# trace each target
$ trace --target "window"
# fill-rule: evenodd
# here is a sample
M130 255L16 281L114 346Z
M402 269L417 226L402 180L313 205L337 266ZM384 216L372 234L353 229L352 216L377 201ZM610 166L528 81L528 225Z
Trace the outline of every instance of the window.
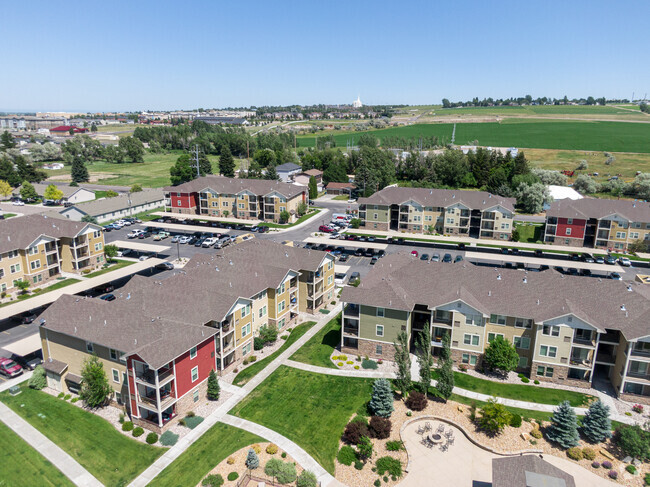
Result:
M241 317L243 318L249 314L250 312L250 305L248 304L242 308L241 311Z
M251 352L251 343L249 343L242 347L242 355L246 355Z
M488 334L488 343L490 343L499 336L502 338L505 338L504 334L503 334L491 332L489 333Z
M553 373L554 371L553 367L546 367L546 372L545 376L548 377L553 377Z
M199 400L199 390L198 388L193 391L193 402L198 402Z
M376 308L376 316L379 317L385 317L385 308Z
M0 292L6 292L7 288L7 284L6 283L2 283L1 285L0 283Z
M86 342L86 348L88 353L94 353L94 348L93 343L89 342Z
M39 274L33 277L33 283L36 284L41 282L43 278L43 276Z
M222 201L222 206L226 207L230 206L229 205L228 201L224 201L223 203Z
M198 380L199 376L198 370L198 366L196 366L191 369L191 381L194 382Z
M178 207L182 206L182 203L180 199L178 200L177 201L177 206L180 206Z
M540 376L544 376L545 371L545 367L541 366L538 366L536 371L536 375Z
M530 319L516 318L515 321L515 327L520 328L528 328L528 329L532 328L533 319Z
M116 402L119 404L122 404L122 398L121 393L116 392L115 395Z
M251 323L248 323L248 324L242 327L241 333L242 338L246 336L251 333Z
M20 264L14 264L10 266L10 272L13 274L21 271L21 267Z
M376 354L378 355L382 355L383 351L382 349L382 345L378 344L376 346Z
M566 228L566 235L569 236L571 235L571 230L573 229L569 228Z
M528 358L526 357L519 357L518 368L526 368L528 364Z
M477 356L468 354L464 353L466 354L462 354L462 362L473 366L476 365L477 361Z
M490 317L490 322L500 325L505 325L506 323L506 317L502 315L491 314Z
M450 311L440 310L436 310L435 317L435 319L441 321L446 322L450 321L451 317L451 313Z
M30 247L28 250L28 254L30 255L34 255L38 253L38 248L36 247Z
M517 337L513 337L513 343L516 349L517 348L522 349L526 349L526 350L530 348L530 338L521 336Z
M285 325L285 318L282 318L278 323L278 328L280 329L284 327Z
M327 284L329 287L332 283L333 281L333 277L331 274L330 276L328 276Z
M625 239L626 237L626 232L616 232L616 238L619 239Z
M94 231L93 234L93 238L99 238L101 234L101 231Z
M477 315L468 314L465 318L467 319L465 320L467 325L482 326L482 317L481 315Z
M570 225L574 224L573 223L573 219L572 218L568 218L567 220L567 224Z
M285 283L282 283L280 287L277 289L277 293L279 294L283 294L285 291Z
M376 325L376 336L381 337L385 336L384 335L384 326L382 325Z
M479 335L468 334L464 334L464 339L463 341L465 345L467 345L478 346L480 342L480 338Z
M114 369L112 369L113 382L120 383L120 374L118 370Z
M41 265L40 260L35 260L30 263L31 270L35 270L41 267Z
M197 355L197 347L195 346L190 349L190 359L194 359Z
M245 208L245 204L243 203L239 203L238 206L239 209L243 209Z
M285 308L285 301L283 301L278 304L278 313L282 312Z
M541 345L540 348L540 356L555 358L557 354L557 347L549 346L545 345Z
M558 326L544 325L543 328L542 334L544 335L556 337L559 336L560 327Z
M377 220L378 218L378 214L376 213L374 213L374 219Z
M259 309L259 316L260 318L266 315L267 309L266 305Z
M100 251L102 248L102 243L96 243L94 247L95 249L95 251Z
M112 349L110 349L110 358L113 360L118 360L118 352L116 350Z
M627 393L641 395L643 394L643 384L631 383L626 382L624 388L624 392Z

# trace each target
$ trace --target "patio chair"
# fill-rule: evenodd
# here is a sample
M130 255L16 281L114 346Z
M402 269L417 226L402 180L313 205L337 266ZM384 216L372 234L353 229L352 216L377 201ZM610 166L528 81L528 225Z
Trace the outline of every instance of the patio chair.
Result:
M428 439L428 436L427 439L427 445L426 443L427 448L432 449L434 447L434 443Z
M425 425L425 431L429 431L431 430L431 426L430 422L426 422Z
M428 437L424 436L420 441L421 444L428 447L429 441Z
M441 444L440 449L443 453L444 452L448 450L448 444Z
M416 432L418 435L422 435L425 431L424 427L421 425L419 425L416 431Z
M445 424L440 423L442 424L439 424L436 431L438 432L436 433L443 433L445 428L444 425Z
M454 437L453 436L453 430L448 430L450 431L446 431L444 435L448 438Z
M449 445L453 445L455 440L456 439L452 436L453 437L448 438L447 443Z

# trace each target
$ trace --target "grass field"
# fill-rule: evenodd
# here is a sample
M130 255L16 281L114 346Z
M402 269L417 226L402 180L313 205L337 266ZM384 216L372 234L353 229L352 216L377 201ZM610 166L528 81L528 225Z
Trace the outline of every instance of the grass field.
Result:
M209 471L224 459L241 448L264 440L246 431L218 422L197 440L172 463L147 485L151 487L183 487L197 485ZM225 485L235 486L234 482L229 482Z
M28 294L23 294L18 296L18 300L23 300L32 298L46 293L58 289L60 289L75 283L80 282L80 279L70 278L66 278L55 283L45 288L41 291L35 292ZM0 307L6 306L14 303L17 301L12 301L1 304L0 303Z
M339 440L345 426L352 415L361 406L370 399L373 380L315 374L288 367L282 366L272 374L243 401L234 408L230 413L268 427L292 440L303 448L330 473L334 475L334 462L338 449Z
M108 268L100 270L87 274L85 277L91 278L126 267L135 263L134 261L123 260L115 259Z
M327 325L316 334L289 358L295 361L323 367L333 368L337 368L330 359L331 354L340 341L341 331L341 314L339 314L328 322Z
M233 384L239 386L243 385L255 376L292 344L306 333L310 328L314 326L316 322L310 321L301 324L295 327L287 339L278 350L266 357L256 362L243 370L237 375L233 381Z
M53 465L3 423L0 422L0 440L5 446L0 457L2 464L2 472L0 480L0 485L5 486L73 486L74 484Z
M517 223L513 226L518 229L519 233L519 242L523 242L534 243L542 239L542 234L541 234L543 226L527 223Z
M503 398L511 399L544 404L558 405L567 399L573 407L583 407L589 404L590 396L581 393L559 389L536 387L533 385L501 383L475 377L465 373L459 372L454 372L454 376L455 386L466 390ZM437 370L432 370L432 377L437 380Z
M125 486L163 453L164 449L144 444L123 435L104 419L41 391L33 390L23 384L21 394L12 397L8 392L0 393L0 400L69 454L100 481L106 485L115 486Z

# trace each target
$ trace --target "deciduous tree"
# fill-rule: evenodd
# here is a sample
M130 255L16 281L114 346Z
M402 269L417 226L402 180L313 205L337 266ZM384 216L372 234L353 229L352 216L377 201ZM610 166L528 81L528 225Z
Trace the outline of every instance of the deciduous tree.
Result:
M9 197L12 193L12 188L10 184L6 181L4 180L0 180L0 196L5 197Z
M58 187L53 184L49 184L51 185L48 185L44 192L44 198L47 200L58 201L62 199L63 197L63 192L57 188Z
M411 362L408 347L408 336L405 331L401 331L397 336L397 340L394 344L395 352L394 356L395 364L397 369L395 383L396 388L402 393L403 398L406 398L411 388L412 383L411 374Z
M497 335L489 344L484 353L483 361L490 369L495 370L505 375L509 372L515 370L518 365L519 357L515 348L512 344L499 335Z
M172 185L178 185L191 180L195 178L195 171L190 165L190 160L188 154L184 154L179 157L174 165L170 169L170 177Z
M83 367L81 373L82 380L81 385L80 397L90 408L100 407L105 405L113 390L110 385L102 364L95 354L84 361Z

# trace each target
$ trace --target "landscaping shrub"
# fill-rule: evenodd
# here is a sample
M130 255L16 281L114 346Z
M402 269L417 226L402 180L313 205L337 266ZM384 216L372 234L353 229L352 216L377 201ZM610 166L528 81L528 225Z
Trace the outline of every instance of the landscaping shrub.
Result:
M344 436L348 443L357 444L362 436L368 436L368 427L364 424L357 421L353 421L347 424L344 432Z
M372 437L379 439L385 439L390 436L391 428L391 423L390 419L377 416L372 416L369 423L369 430Z
M535 429L531 431L530 434L533 438L540 439L541 439L543 435L539 429Z
M175 445L178 440L179 436L179 435L174 433L171 431L165 431L160 437L159 442L160 440L161 445L166 446L171 446Z
M354 462L354 468L357 470L362 470L365 464L362 461L358 460Z
M341 361L347 361L347 356L345 355L341 355L337 358Z
M260 337L255 337L253 342L254 350L257 351L262 350L264 346L264 340Z
M418 391L412 391L407 398L406 403L406 407L414 411L420 411L424 410L427 406L427 399L426 395Z
M305 469L298 477L296 481L296 487L317 487L317 479L316 475L312 472Z
M239 474L238 473L233 471L234 472L230 472L227 477L228 481L234 481L238 479L239 478Z
M591 465L594 468L600 468L601 465L600 464L598 461L593 461Z
M246 467L251 470L257 469L259 466L259 458L252 448L251 447L248 452L245 462Z
M350 421L353 422L358 422L364 424L367 428L369 425L368 418L365 416L357 415Z
M261 452L261 446L259 444L255 444L251 446L255 453L259 455Z
M606 469L611 469L613 465L612 464L610 461L606 460L601 463L601 466Z
M578 461L582 460L583 456L583 453L581 449L577 447L570 447L566 452L567 456L573 460Z
M283 459L287 457L287 453L286 452L282 452L281 457L282 459L283 457Z
M272 443L268 445L266 449L266 453L272 455L276 454L278 451L278 447L274 444Z
M402 441L388 441L386 444L386 449L389 451L399 451L405 449Z
M235 462L235 461L234 457L229 457L227 460L227 464L229 465L233 465Z
M119 423L122 424L124 423L125 419L125 415L122 413L120 413L119 418Z
M196 415L194 411L189 411L186 415L186 417L195 417Z
M276 341L278 336L278 330L275 326L271 326L263 325L259 330L259 338L261 338L264 343L272 343Z
M637 413L642 414L644 409L643 405L639 404L635 404L632 406L632 410Z
M341 367L345 364L342 362L338 362L337 365L339 367Z
M371 399L368 405L368 409L376 416L385 417L389 417L393 411L393 401L394 397L390 382L385 379L379 379L374 381L372 395Z
M517 373L518 378L523 379L525 377L523 373L519 373L518 375Z
M206 477L202 482L202 486L207 487L220 487L224 484L224 480L222 476L219 474L211 474Z
M626 471L633 475L637 473L637 470L635 466L630 464L626 466Z
M582 434L587 440L593 443L599 443L611 437L611 422L609 418L609 407L605 405L599 400L590 405L588 410L582 422Z
M254 355L253 355L249 357L250 362L252 363L256 361L257 357Z
M595 451L593 449L589 448L583 448L582 451L582 457L586 459L592 461L595 459L596 455Z
M357 459L356 453L354 449L350 446L344 445L339 451L337 455L337 460L342 464L348 466L352 465Z
M131 431L134 429L134 425L133 422L129 421L125 421L122 425L122 431Z
M137 427L133 429L132 434L133 437L140 437L143 433L144 435L144 429L140 427Z
M146 442L149 444L155 444L158 440L158 435L154 432L152 432L148 434L146 438Z
M62 392L58 394L57 397L58 398L60 399L64 397L66 395Z
M389 480L387 476L384 476L383 479L384 482L387 483L388 483L388 479Z
M355 370L359 370L361 368L357 365L355 366L354 367Z
M284 335L280 337L282 340L287 340L289 335Z
M644 478L645 485L650 485L650 473L647 473Z
M611 479L616 480L618 477L618 472L614 471L615 470L610 470L608 474L608 475Z
M534 383L535 385L539 385L540 383L540 381L536 379L535 378Z
M376 463L377 471L378 475L382 475L387 472L390 476L401 477L402 475L402 471L401 462L397 459L389 456L385 456L378 459L375 463Z
M382 359L378 359L377 362L377 364L381 365L382 363L383 365L383 361Z
M359 459L366 460L372 456L373 448L373 444L367 436L362 436L359 441L357 445L357 455Z
M185 424L188 428L193 429L201 423L204 419L203 417L199 416L191 416L193 417L189 417L185 418Z
M633 426L623 426L617 429L615 435L615 441L625 456L626 455L644 461L648 460L650 457L650 433L645 431L637 424Z
M579 441L579 437L577 427L577 418L575 412L568 401L564 401L555 410L551 419L551 425L548 430L547 436L550 441L557 443L564 448L569 448L577 446Z
M179 425L182 426L186 426L186 423L184 418L181 418L179 421Z
M367 369L373 369L373 370L378 368L378 366L376 362L372 360L366 359L364 359L361 364L362 368Z
M78 402L79 398L80 397L76 397L72 398L70 402L73 403L74 403Z
M504 406L497 402L495 398L491 398L480 410L481 415L476 419L481 428L489 434L495 435L500 433L509 422L510 418L510 414Z
M353 364L355 362L351 361L347 361L346 363L349 365Z
M276 475L276 479L283 484L289 484L295 481L297 476L295 465L293 463L289 463L281 462L280 469L279 473Z
M518 428L521 426L522 422L522 418L520 415L516 414L511 414L509 422L509 425L514 428Z
M461 372L466 372L468 368L466 365L462 364L461 363L458 367Z
M40 365L35 368L35 369L31 377L28 382L28 386L33 389L40 390L44 388L47 384L45 369Z
M72 394L67 394L64 396L64 400L66 401L70 400L72 396L70 395Z

